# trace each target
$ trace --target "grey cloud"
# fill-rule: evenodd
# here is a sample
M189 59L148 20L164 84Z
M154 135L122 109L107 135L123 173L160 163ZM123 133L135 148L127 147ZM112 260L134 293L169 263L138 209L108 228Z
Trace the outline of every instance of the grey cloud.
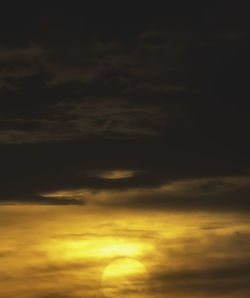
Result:
M151 289L152 292L178 294L178 297L185 297L185 293L187 292L194 297L245 297L244 298L248 296L250 292L249 281L250 276L249 263L249 259L248 262L241 263L236 265L225 265L221 267L207 269L203 269L171 272L165 272L152 276Z
M90 98L81 102L69 103L59 103L51 107L51 112L47 119L0 119L0 143L8 144L37 143L65 140L77 139L85 136L100 136L106 138L131 138L143 136L153 136L158 134L160 129L165 126L167 115L161 110L162 106L158 105L146 105L142 106L138 104L134 104L128 101L122 101L119 99L106 99L104 98L100 101Z
M250 191L250 186L249 179L241 179L244 181L230 181L230 177L227 182L227 179L218 180L214 179L205 181L189 181L187 185L177 182L177 184L174 183L170 186L154 192L145 191L145 193L138 192L137 195L130 198L126 202L121 202L121 205L134 207L147 208L163 208L167 210L184 210L189 211L199 210L216 211L229 212L227 211L236 212L250 212L250 201L249 197ZM119 201L115 202L119 205Z
M9 46L10 47L0 47L0 61L1 65L0 72L0 87L6 87L10 89L17 89L20 87L18 83L14 82L26 77L30 77L38 74L41 70L41 66L43 62L44 49L39 46L34 44L29 44L31 45L21 47L17 47L13 48Z
M250 290L248 281L250 276L249 264L250 260L249 248L250 246L250 239L248 231L244 232L234 233L237 228L237 222L245 221L249 223L248 218L240 217L234 221L231 216L220 219L225 220L226 224L222 224L224 231L203 231L202 234L191 233L187 233L179 239L165 239L158 242L158 252L164 259L173 260L172 264L166 261L165 264L156 264L151 273L151 292L166 293L171 297L186 297L185 294L189 293L190 297L248 297ZM197 220L201 219L200 215L197 215ZM231 223L234 222L235 226Z
M74 120L77 125L78 129L90 134L94 133L95 134L115 133L127 135L152 135L157 134L157 128L161 127L165 125L165 115L161 110L161 106L152 104L143 106L129 102L125 100L121 101L120 99L106 99L104 98L100 101L94 99L79 103L65 104L63 103L56 106L56 110L62 110L63 114L77 118Z
M175 139L179 140L179 136L171 132L171 127L177 122L170 108L170 116L166 111L166 129L170 129L166 141L162 141L157 138L131 138L125 137L113 139L104 139L105 135L100 134L98 138L87 137L82 132L73 139L61 142L52 141L53 134L49 142L26 144L22 144L22 137L14 141L17 143L7 144L1 144L1 202L31 202L46 203L45 198L41 199L39 195L43 193L50 193L58 191L71 191L85 188L98 192L112 190L120 195L121 192L127 193L131 188L138 191L126 200L113 200L117 205L144 208L174 208L190 210L194 208L212 208L213 200L215 204L214 209L226 207L225 208L248 211L249 192L247 184L241 176L243 171L249 178L248 171L249 165L246 158L247 154L229 151L233 148L227 147L229 152L215 151L209 147L203 148L197 143L180 144L182 148L176 148ZM102 179L98 174L115 170L138 170L137 175L126 179ZM75 120L84 117L82 110L77 111L82 115L65 115L64 110L71 111L72 106L63 104L62 110L49 119L54 123ZM166 190L161 192L161 186L168 185L175 188ZM49 204L59 204L61 201L50 198ZM55 136L64 137L61 131L57 131ZM26 129L28 124L24 123L21 128ZM74 197L72 203L80 204ZM69 203L68 198L62 197L65 202ZM4 125L10 125L13 130L14 123ZM48 134L43 126L48 140ZM70 129L70 136L74 135ZM185 121L180 124L185 126ZM72 105L76 108L76 102ZM41 126L38 122L35 126ZM222 177L228 177L227 181ZM236 176L240 179L232 179ZM80 108L83 103L79 103ZM32 129L28 130L33 133Z
M203 28L204 34L200 34L199 30L191 26L172 28L144 30L131 39L129 44L125 44L117 39L108 40L97 38L59 42L55 43L32 43L17 47L5 46L0 48L0 60L1 64L0 77L0 86L12 89L22 88L22 79L40 75L46 87L52 87L64 85L70 82L78 82L85 86L93 84L101 84L110 90L118 90L120 94L128 96L173 96L177 95L195 96L200 93L199 80L194 79L198 69L203 63L205 67L214 66L220 57L215 56L208 66L204 60L198 61L200 55L213 55L211 49L216 48L219 52L224 50L224 41L232 41L236 43L248 38L248 31L241 28L220 25L212 29ZM231 43L228 52L234 49ZM203 69L202 74L206 76Z
M250 206L249 194L250 188L250 177L224 177L220 178L196 179L179 181L166 184L153 188L127 188L126 190L116 189L101 189L97 190L89 189L59 190L54 192L41 194L42 197L60 199L60 198L79 199L84 199L88 204L92 204L130 208L142 208L159 209L163 208L169 210L217 210L226 212L230 211L245 212L250 212Z
M155 42L146 37L146 32L139 35L133 40L129 46L122 43L116 40L106 41L95 40L69 45L55 46L51 50L46 63L46 67L51 75L51 79L47 82L50 86L64 83L68 81L79 81L85 84L89 84L93 82L103 81L103 84L112 88L119 87L123 94L130 94L138 89L145 94L150 91L166 92L170 91L181 92L185 91L187 87L181 77L180 72L183 68L182 62L180 58L186 45L179 46L180 41L168 39L163 35ZM161 44L165 41L165 47ZM174 73L175 80L172 79Z
M10 89L20 88L19 81L23 78L42 74L46 76L47 83L50 85L59 84L70 81L81 81L87 83L97 79L102 72L101 68L99 67L99 63L92 59L89 59L95 46L90 43L81 46L81 48L77 47L71 47L63 45L59 48L35 44L31 44L26 46L13 48L10 47L0 48L0 62L2 62L0 73L0 87L6 87ZM63 60L59 60L61 56Z
M81 206L85 205L85 200L82 198L76 198L60 197L60 199L51 198L47 198L37 195L32 194L34 193L27 193L26 195L22 196L14 195L16 194L10 195L2 196L0 202L0 206L3 205L16 205L22 203L22 204L41 205L81 205Z
M107 41L103 41L96 39L73 42L70 44L61 43L55 44L30 44L25 46L13 48L9 47L5 47L0 48L0 60L3 64L0 73L0 86L14 89L20 87L19 82L22 78L29 77L42 74L47 85L51 87L73 81L77 81L86 84L101 81L110 87L117 86L122 89L124 94L130 94L135 91L141 90L144 94L150 91L166 92L170 91L181 92L187 89L182 79L173 81L172 77L174 72L175 78L183 67L180 58L184 47L179 45L177 41L169 39L163 33L156 42L148 32L139 35L134 39L129 47L116 40ZM162 46L162 42L165 42L165 47Z
M59 121L47 119L33 119L29 120L23 119L10 119L8 120L0 120L0 143L7 144L16 144L35 143L39 143L72 139L78 135L75 130L75 124L71 121Z

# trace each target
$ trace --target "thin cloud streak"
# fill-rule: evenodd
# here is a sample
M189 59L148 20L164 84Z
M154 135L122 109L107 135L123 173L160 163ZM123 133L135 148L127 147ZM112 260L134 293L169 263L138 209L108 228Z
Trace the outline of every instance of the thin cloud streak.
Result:
M61 198L67 198L71 200L84 200L87 204L113 207L134 208L146 208L159 209L163 208L167 210L184 210L188 211L195 210L217 210L245 212L250 212L248 196L250 180L250 177L216 177L218 178L198 179L178 181L163 185L157 188L138 188L122 190L117 189L103 190L80 189L59 191L41 194L42 197L60 201Z

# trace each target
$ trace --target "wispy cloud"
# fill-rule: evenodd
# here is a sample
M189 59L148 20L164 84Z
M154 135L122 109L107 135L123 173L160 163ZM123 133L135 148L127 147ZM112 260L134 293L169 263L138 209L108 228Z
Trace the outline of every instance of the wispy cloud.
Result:
M96 174L96 176L104 179L123 179L130 178L137 174L140 171L134 170L109 170L111 171L107 171L101 172Z
M105 85L117 87L125 94L131 94L131 92L140 91L144 93L151 92L182 92L187 89L180 72L183 68L182 62L180 58L188 44L177 38L173 39L169 32L161 32L150 30L138 34L129 47L116 39L112 40L90 39L68 43L62 42L47 44L49 43L32 43L17 47L6 46L0 48L0 60L3 64L0 73L0 87L5 87L10 89L21 88L21 80L25 78L40 75L44 77L44 82L48 87L56 86L75 81L86 85L102 81ZM178 79L174 81L172 77L173 72Z
M249 200L247 195L249 190L250 181L250 177L221 177L217 178L198 179L179 181L167 184L154 188L137 188L122 190L117 189L103 190L80 189L59 191L41 194L42 197L58 200L62 199L79 200L83 199L87 204L96 205L103 205L129 208L134 207L159 209L190 210L224 210L225 212L229 210L234 211L243 211L250 212Z
M157 135L162 128L166 125L167 120L167 116L166 112L162 111L162 105L149 104L144 106L119 99L108 99L102 98L101 102L95 98L90 98L80 102L64 103L62 102L50 107L50 112L46 118L38 119L24 119L20 118L14 119L0 119L0 143L10 144L31 143L38 143L77 139L85 137L97 136L103 138L125 138L144 137ZM169 111L171 114L171 106Z

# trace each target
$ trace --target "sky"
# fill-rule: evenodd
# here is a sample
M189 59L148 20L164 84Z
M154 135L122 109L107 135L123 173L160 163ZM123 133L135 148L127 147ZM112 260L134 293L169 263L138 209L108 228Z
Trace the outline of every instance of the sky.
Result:
M120 297L223 298L249 298L250 258L250 143L249 138L250 112L248 76L250 64L250 24L246 2L221 1L217 4L206 1L201 4L167 2L161 7L156 4L79 4L16 3L4 6L0 13L0 241L0 297L41 298Z

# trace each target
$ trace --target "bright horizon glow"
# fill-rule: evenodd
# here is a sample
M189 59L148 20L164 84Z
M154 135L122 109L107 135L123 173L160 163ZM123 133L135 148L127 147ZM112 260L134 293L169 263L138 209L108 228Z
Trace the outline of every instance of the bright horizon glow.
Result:
M241 214L201 213L153 212L125 210L115 212L108 209L78 208L74 206L19 206L3 206L0 212L1 230L1 273L3 277L0 281L0 297L9 297L32 298L38 289L41 297L48 297L52 292L65 297L150 298L162 298L162 292L166 298L181 298L180 289L189 289L189 284L200 286L200 274L204 269L212 274L221 268L231 268L226 260L238 258L242 263L250 257L248 237L249 233L249 219ZM225 260L218 268L218 259L223 253ZM191 276L183 280L182 275L187 272L192 272ZM200 293L194 291L192 298L201 298ZM204 291L204 298L211 298L210 292ZM229 242L233 249L225 250ZM214 281L211 277L208 281L210 286ZM19 221L18 230L16 225Z

